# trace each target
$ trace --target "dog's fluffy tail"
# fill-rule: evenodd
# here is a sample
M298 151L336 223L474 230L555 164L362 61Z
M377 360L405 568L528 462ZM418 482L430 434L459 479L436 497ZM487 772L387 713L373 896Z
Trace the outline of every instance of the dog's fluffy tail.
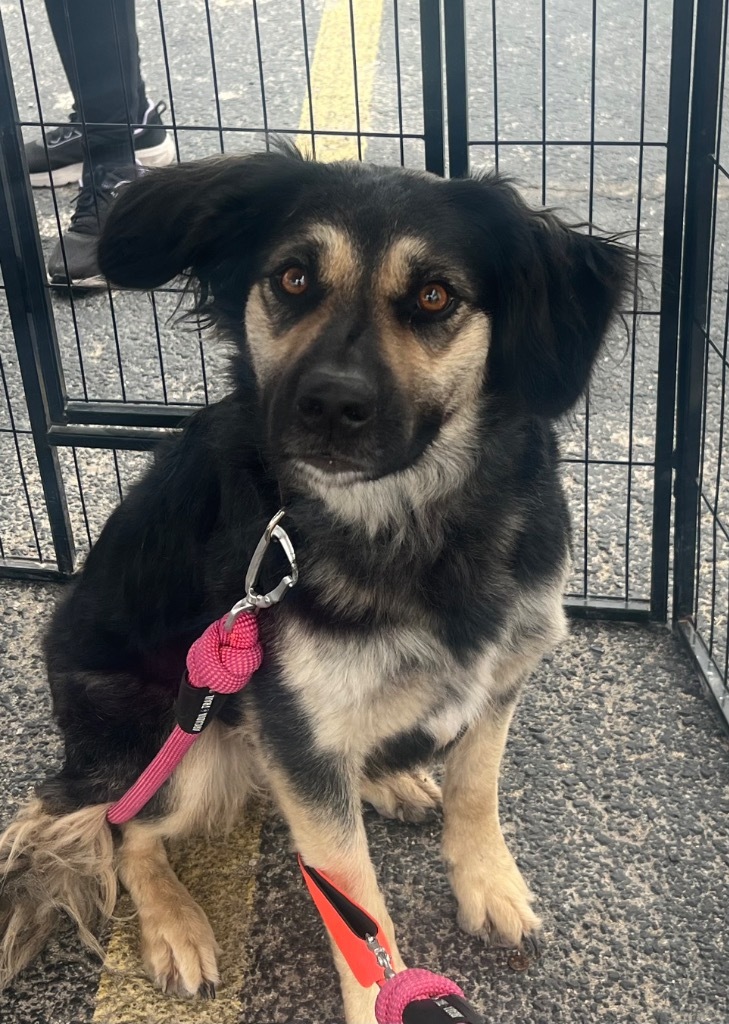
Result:
M92 930L113 913L117 892L113 836L106 819L107 804L90 806L68 814L54 815L47 810L40 799L33 799L0 838L0 991L41 951L64 916L74 921L85 944L102 956L102 950Z

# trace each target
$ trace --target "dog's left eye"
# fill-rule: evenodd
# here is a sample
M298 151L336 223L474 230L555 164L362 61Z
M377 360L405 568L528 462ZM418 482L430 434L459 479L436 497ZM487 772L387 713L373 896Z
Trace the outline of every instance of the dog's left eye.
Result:
M430 282L420 289L417 296L417 307L420 312L429 313L443 313L453 301L453 297L442 283L435 282Z

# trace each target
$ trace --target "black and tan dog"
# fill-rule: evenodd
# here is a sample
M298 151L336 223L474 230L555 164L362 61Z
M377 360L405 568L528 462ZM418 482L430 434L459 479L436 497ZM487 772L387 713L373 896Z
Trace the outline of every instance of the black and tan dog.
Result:
M371 866L360 808L363 799L387 815L417 819L441 800L424 767L437 751L445 754L443 849L464 930L516 946L540 928L530 893L501 834L497 805L499 767L514 706L526 677L564 634L562 594L569 554L569 526L552 423L578 400L630 277L631 255L617 243L571 230L552 215L529 210L510 185L494 177L450 181L399 169L306 162L291 151L200 162L151 173L123 189L100 245L100 266L115 285L148 290L187 270L197 285L198 310L237 343L231 396L194 415L116 510L55 615L46 646L55 713L65 741L66 762L2 838L2 977L5 982L31 959L64 911L76 918L88 942L94 919L113 910L117 873L138 908L145 964L162 989L207 995L218 982L215 940L205 916L170 870L163 841L235 820L253 787L268 787L290 826L295 847L393 931ZM140 818L112 834L103 814L154 755L171 727L173 701L189 644L240 597L245 569L265 524L281 504L299 556L301 580L283 604L261 616L265 662L243 694L231 700L160 795ZM340 961L347 1022L372 1022L374 993L360 988Z

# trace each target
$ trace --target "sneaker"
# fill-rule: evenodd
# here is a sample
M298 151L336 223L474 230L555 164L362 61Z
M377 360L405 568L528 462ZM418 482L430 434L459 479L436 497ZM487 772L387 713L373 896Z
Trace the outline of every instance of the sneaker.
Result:
M97 247L100 234L121 185L126 183L138 173L135 167L123 169L107 169L98 167L92 178L84 181L74 202L75 208L69 227L55 247L48 261L48 275L50 284L83 289L107 288L107 281L100 273L97 262Z
M76 111L72 111L69 117L69 124L45 133L45 143L35 140L25 145L26 158L30 175L30 182L33 187L46 187L78 183L82 176L84 152L83 131ZM175 144L162 123L161 116L167 107L163 100L155 105L150 102L142 119L143 127L134 129L134 148L137 162L148 167L167 166L176 159Z

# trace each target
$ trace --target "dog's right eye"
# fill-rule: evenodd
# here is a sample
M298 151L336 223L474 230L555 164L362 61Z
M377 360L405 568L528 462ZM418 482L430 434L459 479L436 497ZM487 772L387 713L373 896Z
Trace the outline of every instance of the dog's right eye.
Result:
M281 291L290 296L299 296L304 294L308 291L310 282L309 275L305 268L299 265L291 265L274 277Z

